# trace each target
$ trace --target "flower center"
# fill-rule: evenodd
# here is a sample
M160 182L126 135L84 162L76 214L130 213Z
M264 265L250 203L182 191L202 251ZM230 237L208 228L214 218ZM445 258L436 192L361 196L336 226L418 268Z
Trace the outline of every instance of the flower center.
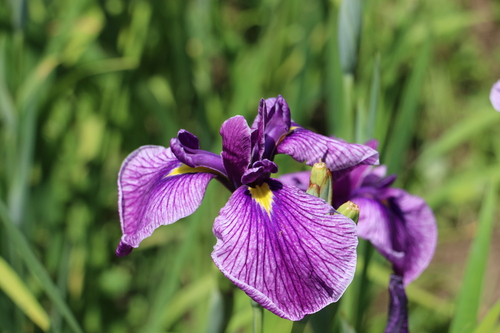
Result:
M261 186L257 185L254 187L249 187L249 191L252 197L252 199L256 201L267 213L269 216L271 213L271 209L273 202L273 194L271 190L270 189L268 184L264 182Z

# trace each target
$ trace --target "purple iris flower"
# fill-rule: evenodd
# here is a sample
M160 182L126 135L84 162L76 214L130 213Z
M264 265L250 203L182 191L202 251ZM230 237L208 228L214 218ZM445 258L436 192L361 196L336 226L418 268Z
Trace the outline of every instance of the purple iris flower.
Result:
M490 93L490 100L492 104L492 105L496 111L500 112L500 80L498 80L492 87Z
M374 167L363 165L356 168L333 184L333 207L337 208L342 204L350 200L359 206L360 212L358 224L358 236L371 242L376 249L391 262L395 274L391 277L390 286L390 313L388 326L385 332L407 332L407 326L406 295L403 288L418 277L431 261L436 247L437 239L437 227L433 212L422 198L412 195L401 189L390 187L396 179L396 175L386 176L386 166ZM300 172L281 176L280 180L285 184L294 185L305 191L308 185L309 172ZM376 149L377 143L374 139L366 144L372 148Z
M431 209L422 198L412 195L401 189L391 187L396 178L395 174L387 177L385 165L374 167L363 165L354 169L345 176L333 183L333 207L337 208L347 201L351 201L358 205L360 209L358 228L358 236L370 241L378 251L392 263L395 273L403 277L404 286L408 284L417 278L428 265L433 257L437 241L437 229L435 219ZM309 171L284 175L279 178L283 183L296 186L305 191L309 182ZM366 143L372 148L376 148L377 144L375 140Z
M270 177L279 170L273 159L276 154L287 154L299 161L311 165L322 159L337 179L360 164L378 164L378 152L364 145L350 144L316 134L299 126L291 120L290 111L285 100L280 97L261 100L256 119L250 128L242 116L236 116L225 121L220 130L223 152L219 155L200 149L197 137L184 130L180 130L177 137L172 139L169 148L157 146L144 146L130 154L123 163L119 175L119 209L123 234L116 253L119 257L128 254L161 225L167 225L191 214L199 207L209 181L215 178L233 193L212 226L217 240L211 257L222 273L257 302L278 316L291 320L298 320L339 299L353 278L356 261L356 227L353 221L335 212L329 203Z

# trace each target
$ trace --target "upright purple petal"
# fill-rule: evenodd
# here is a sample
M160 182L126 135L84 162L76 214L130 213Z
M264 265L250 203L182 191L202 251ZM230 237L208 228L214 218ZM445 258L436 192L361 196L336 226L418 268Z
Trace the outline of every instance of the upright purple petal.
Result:
M357 244L356 227L353 221L339 214L331 215L334 209L324 201L307 194L297 188L284 185L277 181L269 179L260 187L250 188L243 185L235 191L215 221L213 230L218 240L213 252L212 257L217 267L236 285L262 306L279 316L291 320L300 320L306 315L316 312L331 303L339 299L353 278L356 262L356 248Z
M360 216L358 224L358 235L363 238L369 240L377 249L383 255L392 263L396 273L404 277L404 284L407 285L419 276L428 265L433 257L437 241L437 228L434 216L431 210L422 198L411 195L400 189L392 188L386 190L384 194L376 200L364 197L356 197L351 200L360 207Z
M493 107L496 111L500 112L500 80L493 85L491 90L490 93L490 100Z
M356 144L351 144L335 139L320 135L293 124L292 130L277 147L277 153L285 154L289 155L299 162L303 162L311 166L316 163L321 159L327 166L330 170L334 179L338 179L357 166L362 164L371 165L378 164L378 152L368 146Z
M242 116L235 116L225 121L221 127L220 133L222 137L222 141L223 149L221 154L224 166L228 174L229 179L233 182L235 188L239 187L242 183L241 178L249 166L251 157L251 131L244 117Z
M384 333L408 333L408 321L407 298L403 284L403 277L396 275L391 275L389 287L389 293L390 299L388 319L387 325Z
M170 224L193 213L200 205L209 181L218 175L211 173L199 172L205 170L191 168L181 163L168 148L157 146L143 146L130 154L123 163L118 178L119 200L118 204L123 235L117 250L117 255L122 256L128 254L134 248L138 247L140 242L145 238L150 236L155 229L162 225Z
M275 154L276 147L280 141L289 131L291 124L291 119L290 110L288 105L284 98L281 95L276 98L269 98L260 102L258 114L252 126L252 130L256 131L253 139L259 141L253 141L258 153L258 157L254 151L253 158L254 163L258 159L272 159Z

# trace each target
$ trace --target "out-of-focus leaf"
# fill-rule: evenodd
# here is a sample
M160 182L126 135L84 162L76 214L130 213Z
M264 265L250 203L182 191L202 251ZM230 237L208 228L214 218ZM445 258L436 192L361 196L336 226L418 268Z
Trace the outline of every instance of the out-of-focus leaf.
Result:
M430 37L419 51L416 62L408 82L404 90L401 103L397 110L396 117L392 132L389 138L386 153L386 159L388 167L388 173L398 173L401 169L407 155L414 132L417 119L417 113L419 102L420 92L423 84L430 60L432 52L432 41Z
M194 282L178 291L175 295L172 296L172 300L164 316L164 321L163 323L164 327L168 327L177 321L186 312L193 307L197 303L206 301L210 292L215 286L215 278L211 275L207 275Z
M5 36L1 36L0 39L0 113L6 126L5 127L9 130L14 131L16 124L16 109L12 97L12 95L7 86L5 69L6 61L5 57L6 45L6 40Z
M500 319L500 300L495 303L495 304L489 311L485 316L482 322L478 325L474 331L474 333L490 333L494 331L495 326Z
M500 122L500 118L497 113L493 112L488 108L483 110L478 110L461 121L449 129L437 140L427 145L423 150L419 158L419 166L425 167L428 163L428 162L449 152L462 143L474 136L486 130L488 127L498 125Z
M471 247L462 286L457 301L457 308L450 327L450 333L454 333L471 332L476 325L477 318L486 267L494 222L494 215L496 203L496 191L497 187L495 181L487 190L481 209L478 222L478 228L476 237Z
M453 311L453 305L447 301L434 295L434 294L419 287L414 283L406 286L406 291L409 301L416 303L446 317L450 317ZM368 269L368 278L381 287L388 288L391 272L389 268L383 266L372 260ZM358 260L356 274L359 274L363 265L364 260L360 257Z
M379 99L380 87L380 57L377 55L375 58L373 72L370 94L368 118L366 125L366 135L365 139L370 139L374 138L375 129L377 116L377 111Z
M329 17L328 28L330 32L330 37L327 44L326 51L326 89L327 113L328 129L329 133L342 138L348 140L352 132L352 123L347 120L349 115L346 110L347 101L344 101L344 79L342 69L340 62L339 45L336 30L338 27L338 21L336 8L333 5Z
M74 332L83 332L71 311L69 307L64 301L60 295L59 291L51 279L48 273L42 264L37 258L31 249L25 237L13 223L10 219L7 208L3 202L0 202L0 217L2 220L10 241L19 254L19 258L23 260L30 272L37 277L42 286L45 290L49 298L68 323L71 328Z
M338 24L338 37L340 60L342 70L344 74L354 74L356 66L357 56L361 30L362 20L362 5L360 0L343 0L340 5Z
M0 257L0 287L25 314L38 326L44 331L49 330L50 322L47 314L45 311L21 279L17 274L4 259Z

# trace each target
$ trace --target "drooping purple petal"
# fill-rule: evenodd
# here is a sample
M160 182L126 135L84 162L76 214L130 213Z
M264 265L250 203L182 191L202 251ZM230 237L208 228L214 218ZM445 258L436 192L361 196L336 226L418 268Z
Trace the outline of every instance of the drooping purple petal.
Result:
M305 192L306 191L307 191L309 184L311 171L302 171L280 175L278 179L283 183L286 185L290 186L294 186Z
M437 243L437 226L433 212L424 200L420 197L409 194L402 189L394 188L390 188L388 195L393 198L393 202L400 210L402 215L397 217L404 221L404 232L406 233L405 252L405 259L395 265L395 272L404 277L404 285L407 285L414 280L426 269L433 257Z
M385 333L408 333L408 321L407 298L403 284L403 277L396 275L391 275L389 287L390 302L389 307L388 321L386 326Z
M360 208L360 214L358 224L358 236L371 242L383 256L387 258L391 263L397 262L404 257L404 252L400 249L395 249L392 238L392 234L396 229L397 225L397 221L393 221L393 216L386 206L381 202L375 198L355 197L350 199Z
M356 144L351 144L335 139L320 135L305 129L293 123L292 130L277 147L277 153L288 154L296 160L311 166L321 160L325 163L332 173L332 178L337 179L357 166L362 164L371 165L378 164L378 152L368 146Z
M225 121L221 127L220 133L222 137L222 141L223 149L221 154L224 166L227 172L229 178L233 183L235 188L239 187L242 183L242 176L249 167L251 156L251 131L244 117L240 116L235 116Z
M291 320L300 320L306 315L317 311L329 304L338 300L352 280L355 268L357 239L355 222L339 214L330 215L333 211L332 207L322 200L307 194L297 188L284 185L276 180L268 179L261 187L251 188L243 185L235 191L215 221L213 229L218 240L213 252L212 257L217 267L236 285L262 306L279 316Z
M214 171L226 177L227 175L223 165L223 162L221 156L211 152L199 149L199 142L197 137L185 130L180 130L178 133L178 137L170 139L170 147L172 152L178 160L192 168L204 167Z
M420 275L430 262L434 253L437 240L437 229L434 216L431 210L422 198L408 194L403 190L395 188L390 188L380 194L378 198L355 197L351 200L360 207L360 216L358 224L358 235L363 238L369 240L377 249L383 255L391 262L396 273L404 277L404 284L407 285Z
M333 206L337 208L344 203L349 200L353 193L361 187L366 185L367 177L380 177L376 179L377 183L381 178L385 176L386 167L382 165L373 169L373 165L368 165L360 165L354 168L347 174L340 178L335 182L333 187L334 191L333 202ZM366 146L376 150L378 146L378 140L373 139L363 144ZM380 171L384 174L379 175Z
M493 107L496 111L500 112L500 80L493 85L491 90L490 93L490 100Z
M118 204L123 235L117 250L117 255L122 256L128 254L134 248L138 247L140 242L145 238L150 236L155 229L162 225L170 224L193 213L200 205L209 181L218 175L212 173L200 172L200 169L194 169L182 164L174 155L169 148L157 146L143 146L130 154L123 162L118 179L119 200Z

